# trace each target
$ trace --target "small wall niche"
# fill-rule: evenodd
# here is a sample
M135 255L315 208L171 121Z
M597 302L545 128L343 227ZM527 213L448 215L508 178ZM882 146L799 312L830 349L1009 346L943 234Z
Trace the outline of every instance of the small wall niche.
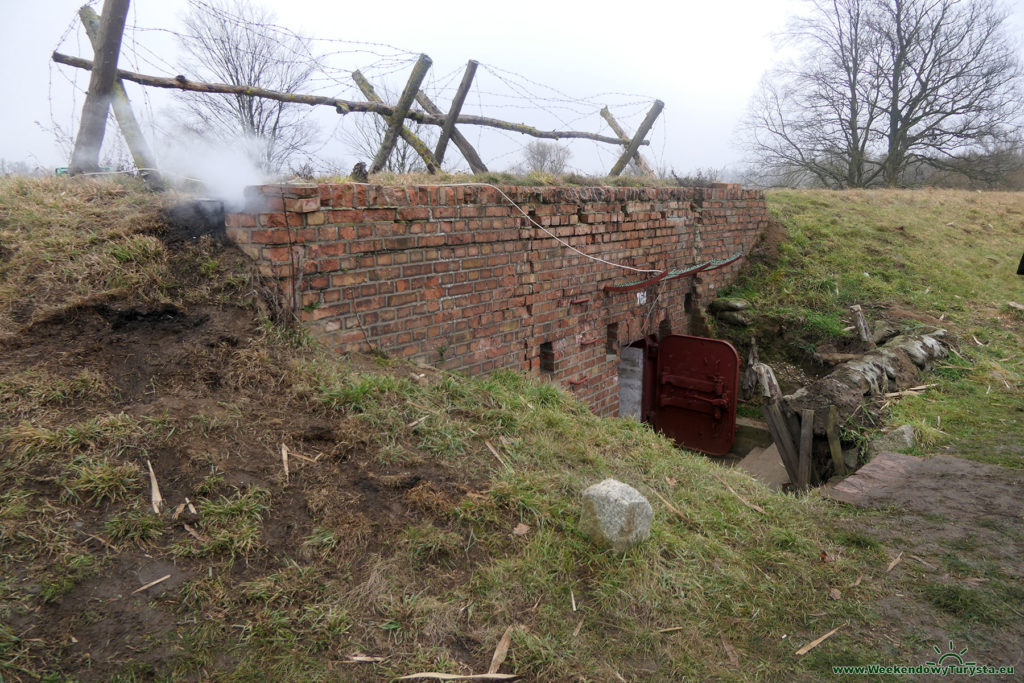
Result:
M619 323L611 323L607 325L606 338L606 354L610 359L617 358L619 354Z
M539 352L540 364L540 372L543 374L553 374L555 370L555 359L554 355L553 342L548 341L541 343Z

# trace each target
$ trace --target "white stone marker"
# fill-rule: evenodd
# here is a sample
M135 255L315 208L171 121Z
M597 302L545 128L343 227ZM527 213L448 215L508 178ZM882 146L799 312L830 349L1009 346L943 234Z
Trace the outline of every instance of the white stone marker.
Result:
M583 508L580 523L580 530L599 545L609 546L617 552L622 552L649 536L653 510L649 502L640 492L628 485L613 479L608 479L589 487L583 493Z

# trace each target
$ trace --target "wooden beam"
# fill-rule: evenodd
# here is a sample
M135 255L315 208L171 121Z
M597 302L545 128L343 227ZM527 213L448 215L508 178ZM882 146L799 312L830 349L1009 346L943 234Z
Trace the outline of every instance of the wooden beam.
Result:
M383 169L395 146L404 126L405 116L409 111L421 84L433 61L425 54L421 54L418 59L388 121L388 126L379 149L371 165L369 172L376 173ZM429 173L436 172L436 160L427 164Z
M437 168L437 163L427 145L417 136L404 126L401 126L399 132L402 137L419 155L424 161L427 167L428 172L432 174L436 172ZM357 70L352 73L353 79L366 97L372 101L377 102L382 102L381 98L377 95L374 88L364 76Z
M847 470L841 446L838 427L838 412L836 406L832 405L829 409L826 424L826 435L828 440L831 457L835 474L842 476L847 475Z
M82 116L71 159L70 170L72 174L98 170L100 153L104 136L112 89L117 76L117 66L124 27L130 0L105 0L97 42L99 46L96 52L95 67L92 71L86 100L83 107Z
M630 138L611 113L607 106L601 109L600 114L606 121L618 137L626 144L630 143ZM633 162L641 173L648 175L654 175L653 171L641 154L637 152L633 160Z
M625 167L637 152L645 137L652 127L655 121L662 111L664 104L661 100L656 100L651 108L624 152L608 174L611 176L619 176Z
M152 189L160 189L162 184L159 174L156 170L156 162L133 111L122 80L118 77L114 83L111 95L111 106L119 127L131 153L136 167ZM100 29L100 18L90 6L84 4L79 11L80 19L95 51L100 49L99 35Z
M791 481L795 486L799 480L799 457L797 449L794 445L786 418L782 413L780 401L774 401L763 407L763 413L773 439Z
M799 480L796 487L800 490L805 490L810 487L812 474L814 409L801 409L800 414L801 426L799 452Z
M351 112L372 113L390 117L395 108L382 102L361 102L323 96L280 92L258 87L190 81L183 77L169 78L154 76L118 69L116 77L146 86L197 92L247 95L291 103L334 107L341 115ZM582 139L622 146L623 142L619 138L580 131L546 131L524 124L505 121L488 117L460 114L454 122L458 125L477 125L509 131L543 139ZM54 52L51 57L53 62L89 71L94 67L93 61ZM445 117L411 109L404 117L412 121L429 125L444 126ZM650 145L649 141L641 140L640 145Z
M451 139L469 164L469 169L475 173L488 173L483 160L463 134L458 129L452 127ZM443 113L422 90L416 94L416 100L427 114L439 114ZM441 162L435 149L434 156L437 160L437 164L440 168Z
M462 109L472 83L478 64L475 60L469 60L462 79L450 106L449 112L441 131L435 150L434 155L440 165L443 160L449 138L455 132L455 122ZM474 169L474 173L479 172Z

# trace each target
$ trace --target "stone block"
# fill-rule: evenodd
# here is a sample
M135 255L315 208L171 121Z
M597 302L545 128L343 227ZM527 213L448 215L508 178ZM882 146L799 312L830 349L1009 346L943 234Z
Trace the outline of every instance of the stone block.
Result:
M653 510L646 498L635 489L626 484L613 479L608 479L589 487L583 493L583 508L580 523L581 531L599 545L608 546L617 552L623 552L632 546L644 540L649 536Z
M913 448L916 444L916 434L913 426L909 425L902 425L872 440L869 444L868 449L870 454L872 455L882 452L904 452Z

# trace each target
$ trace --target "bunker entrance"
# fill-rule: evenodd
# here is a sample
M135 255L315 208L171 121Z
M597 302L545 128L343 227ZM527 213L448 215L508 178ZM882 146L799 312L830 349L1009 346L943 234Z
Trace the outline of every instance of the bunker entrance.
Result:
M726 456L732 448L736 429L736 411L739 381L739 357L732 345L725 341L685 335L668 334L661 337L650 335L621 349L619 368L619 415L632 416L651 425L683 447L716 456Z

